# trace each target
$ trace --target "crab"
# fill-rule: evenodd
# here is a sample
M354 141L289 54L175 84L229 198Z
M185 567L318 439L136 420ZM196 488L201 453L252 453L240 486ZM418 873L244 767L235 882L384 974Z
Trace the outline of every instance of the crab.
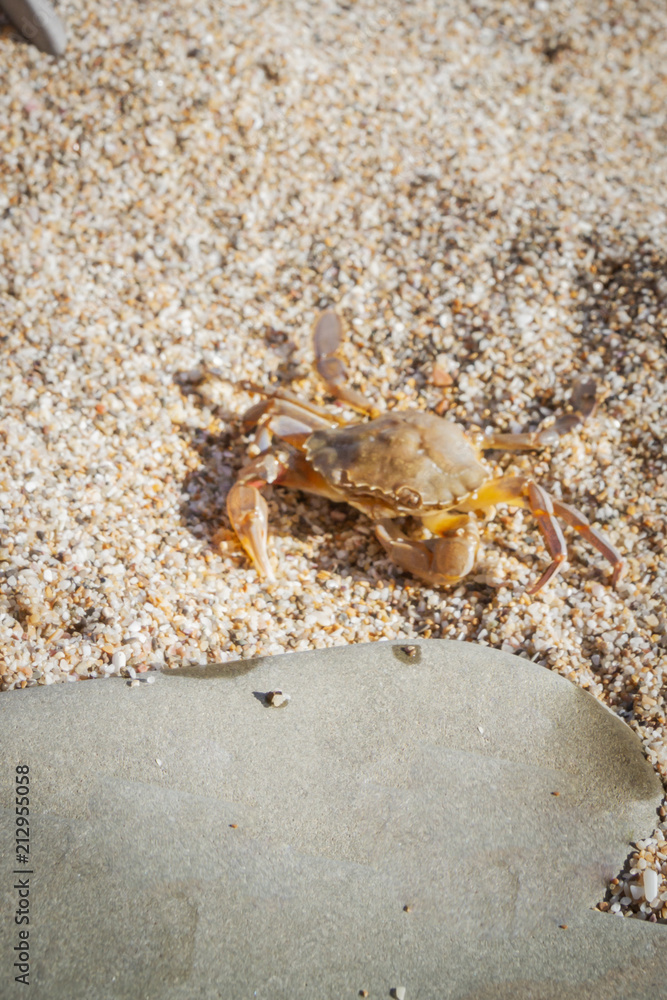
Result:
M268 508L261 491L268 483L301 490L351 505L373 520L376 537L392 561L404 570L433 586L454 586L473 570L480 542L480 522L493 516L497 504L526 509L535 518L551 556L551 563L527 592L535 595L562 569L568 554L560 520L575 530L611 563L613 587L623 574L624 562L616 547L575 508L551 495L529 474L493 477L480 456L484 449L534 450L556 443L560 435L578 424L595 408L594 384L583 382L575 396L576 412L561 416L549 430L515 434L499 433L468 435L458 423L418 409L379 411L347 383L346 369L339 353L343 340L342 322L332 309L319 314L313 335L316 370L332 396L372 419L350 423L341 416L282 391L266 392L251 384L249 388L265 396L242 416L245 431L256 428L255 441L260 453L242 469L226 500L232 527L260 575L270 581L276 580L267 550ZM419 518L429 537L413 537L400 525L400 518Z

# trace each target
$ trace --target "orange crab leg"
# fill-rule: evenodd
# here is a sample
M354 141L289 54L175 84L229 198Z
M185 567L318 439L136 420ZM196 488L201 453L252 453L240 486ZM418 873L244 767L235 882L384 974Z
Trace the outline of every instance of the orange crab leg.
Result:
M325 479L314 471L302 454L290 455L288 461L284 462L271 452L266 452L240 472L239 479L231 488L227 497L227 511L232 527L260 575L271 581L275 580L267 549L268 533L268 510L266 502L260 491L266 485L274 483L294 489L300 489L341 503L347 499L327 483Z
M598 549L601 553L613 566L612 584L614 588L625 572L625 564L622 557L618 551L604 535L592 526L585 516L575 508L563 502L553 499L554 512L560 517L591 544Z
M555 517L551 497L546 491L533 481L528 481L527 487L529 506L531 512L536 518L552 558L552 562L536 583L527 588L527 593L537 593L553 577L559 572L567 558L567 546L559 523Z
M536 583L527 588L527 593L535 593L559 572L567 557L567 546L560 526L554 515L554 510L551 498L545 490L533 481L525 477L504 477L488 482L458 505L457 509L463 511L486 511L501 503L530 509L536 518L552 558L550 565ZM447 513L430 515L422 519L428 529L439 535L451 532L454 515Z
M527 588L528 593L536 593L559 572L567 558L567 547L558 519L558 515L590 542L612 564L612 585L616 585L622 575L624 567L622 558L616 549L602 534L592 527L584 515L574 508L554 498L531 478L523 476L507 476L489 481L457 505L457 512L472 511L485 512L499 504L528 509L535 516L552 558L550 565L536 583ZM451 530L453 513L448 512L425 516L422 521L428 529L438 535Z

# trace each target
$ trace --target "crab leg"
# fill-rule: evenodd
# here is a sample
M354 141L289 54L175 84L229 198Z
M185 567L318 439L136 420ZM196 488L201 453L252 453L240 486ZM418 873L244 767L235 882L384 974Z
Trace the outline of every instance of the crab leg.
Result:
M594 412L596 404L596 382L591 379L584 379L575 384L570 397L568 412L559 415L552 426L542 431L519 433L514 434L510 433L491 432L483 435L479 440L479 446L483 450L495 449L504 450L530 450L555 445L562 436L579 426Z
M238 480L230 489L226 502L228 515L232 526L241 543L260 575L272 582L276 579L267 553L268 525L268 508L259 488L276 481L286 469L286 464L276 455L268 451L260 455L240 472Z
M553 499L554 512L578 532L604 556L613 566L612 583L614 587L623 576L625 569L625 564L618 550L607 540L603 534L593 527L584 515L575 508L561 501Z
M248 391L260 394L264 397L261 402L254 404L246 411L241 419L246 427L256 424L265 412L280 412L292 415L298 415L301 419L311 422L312 429L327 427L348 423L342 416L328 411L308 401L304 401L282 390L266 391L252 383L242 384Z
M480 449L485 450L495 449L511 451L516 450L533 450L556 444L561 436L553 427L542 431L519 433L508 433L494 432L486 433L478 439Z
M618 582L623 572L623 561L617 550L602 534L592 527L584 515L574 508L551 497L549 493L527 476L506 476L489 481L456 507L461 511L486 511L500 503L529 510L536 518L552 558L551 564L536 583L527 588L528 593L536 593L560 570L567 557L567 547L557 517L561 516L563 520L586 538L613 565L612 586ZM451 517L451 513L429 515L422 520L428 529L439 534L448 528Z
M422 541L406 538L392 520L386 519L377 523L375 529L376 536L394 562L403 569L433 585L452 585L472 571L474 565L479 542L479 533L475 515L461 515L454 518L446 534L441 537Z
M336 398L346 403L355 409L376 418L380 412L359 393L347 384L347 373L344 363L337 353L343 341L343 330L341 320L333 309L328 309L321 313L316 322L313 334L313 345L315 356L315 369L325 383L328 391Z
M549 551L552 557L552 562L536 583L527 588L527 593L532 594L537 593L553 577L559 572L567 558L567 546L559 523L554 514L554 509L551 497L546 491L533 481L529 481L524 488L527 489L529 508L537 520L539 528L546 542Z
M248 431L256 426L255 442L262 451L266 451L270 446L272 437L275 436L300 449L309 435L316 429L329 429L333 422L328 414L309 409L297 401L279 396L272 396L252 406L242 417L244 428Z

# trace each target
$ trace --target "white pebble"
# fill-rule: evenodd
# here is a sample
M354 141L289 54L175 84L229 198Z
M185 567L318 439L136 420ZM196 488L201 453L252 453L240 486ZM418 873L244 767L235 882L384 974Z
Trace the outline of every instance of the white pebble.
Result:
M120 649L113 654L112 659L112 664L115 670L122 670L125 666L127 661L125 653Z
M398 1000L405 1000L406 992L406 988L402 986L394 988L394 997Z
M657 872L653 869L647 867L643 876L643 884L644 896L649 903L654 900L658 893L659 881Z
M266 700L268 704L274 707L281 707L287 703L290 699L290 695L286 694L279 690L275 690L267 693Z

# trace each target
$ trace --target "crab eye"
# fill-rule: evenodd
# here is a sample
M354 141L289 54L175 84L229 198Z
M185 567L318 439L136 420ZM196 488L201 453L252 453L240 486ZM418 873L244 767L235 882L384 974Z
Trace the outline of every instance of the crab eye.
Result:
M398 490L396 495L400 504L409 507L416 508L421 505L421 496L414 490L404 486Z

